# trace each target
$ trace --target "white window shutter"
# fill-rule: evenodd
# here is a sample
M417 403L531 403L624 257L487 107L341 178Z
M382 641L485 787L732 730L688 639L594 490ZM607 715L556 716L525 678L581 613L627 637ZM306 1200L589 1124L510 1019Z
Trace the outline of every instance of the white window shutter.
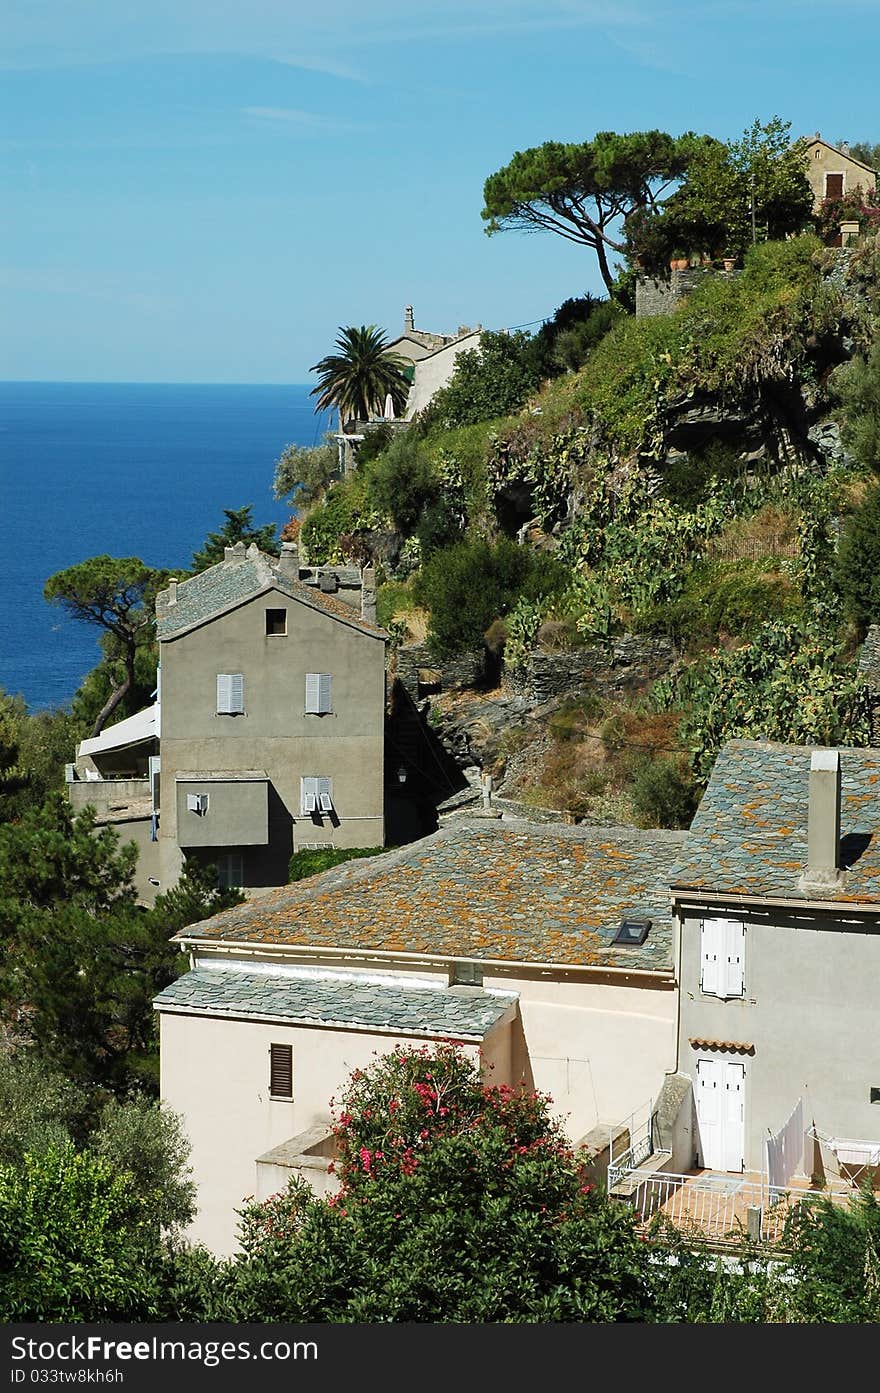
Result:
M700 986L703 993L713 995L721 995L722 979L722 956L724 945L724 920L703 919L701 923L700 937L701 946Z
M319 811L328 813L332 811L331 781L329 777L321 777L316 779Z
M239 673L217 674L217 714L239 714L244 713L243 674Z
M200 806L198 794L188 793L187 796L187 810L191 812L198 812Z
M307 714L326 714L332 712L332 679L330 674L322 673L306 673L306 687L305 710Z
M718 993L728 998L741 997L744 993L744 925L739 921L727 920L724 925L723 976L723 990Z
M317 788L317 780L313 777L301 777L301 813L308 814L317 811L317 801L318 797Z

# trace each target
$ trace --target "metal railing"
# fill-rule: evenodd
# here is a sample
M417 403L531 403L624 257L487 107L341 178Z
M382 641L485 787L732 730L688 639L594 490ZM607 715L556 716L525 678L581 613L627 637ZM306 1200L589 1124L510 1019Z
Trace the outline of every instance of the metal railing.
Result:
M654 1111L652 1099L632 1112L619 1126L610 1130L609 1143L608 1190L613 1190L622 1179L645 1162L654 1152ZM625 1135L628 1143L624 1150L615 1155L614 1147L615 1133Z
M852 1197L849 1193L793 1189L779 1190L768 1187L766 1181L752 1181L731 1173L701 1176L655 1173L639 1179L632 1192L631 1201L641 1225L660 1215L677 1227L694 1230L700 1237L719 1242L739 1241L746 1237L775 1244L784 1238L787 1224L799 1206L825 1200L847 1205Z

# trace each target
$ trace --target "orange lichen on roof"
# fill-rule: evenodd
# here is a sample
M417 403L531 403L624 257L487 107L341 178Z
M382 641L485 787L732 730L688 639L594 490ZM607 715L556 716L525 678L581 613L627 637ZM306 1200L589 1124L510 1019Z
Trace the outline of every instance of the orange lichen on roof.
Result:
M472 821L452 824L420 843L365 860L357 860L266 895L197 924L177 936L184 941L271 942L301 947L404 952L417 955L530 963L596 964L667 973L671 968L671 915L669 887L674 863L680 855L685 834L616 829L613 843L608 830L577 827ZM623 917L651 918L652 928L643 946L623 947L612 942ZM609 867L609 846L619 850Z

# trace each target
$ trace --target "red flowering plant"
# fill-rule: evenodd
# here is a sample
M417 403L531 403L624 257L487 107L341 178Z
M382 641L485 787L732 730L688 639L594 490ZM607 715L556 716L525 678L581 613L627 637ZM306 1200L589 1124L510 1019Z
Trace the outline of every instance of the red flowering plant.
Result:
M399 1047L366 1070L353 1071L333 1119L338 1158L334 1166L344 1192L360 1188L381 1170L395 1169L404 1175L413 1173L427 1147L441 1137L468 1133L496 1126L512 1146L526 1148L558 1137L558 1125L549 1119L549 1098L537 1093L514 1089L507 1085L485 1085L477 1068L455 1043L443 1041L435 1046Z
M839 198L824 199L815 215L818 234L827 245L831 245L840 233L840 224L845 221L858 222L861 236L878 231L880 227L880 205L876 189L870 189L866 192L859 185Z
M233 1285L237 1319L381 1321L642 1320L650 1309L651 1295L646 1248L639 1240L629 1208L606 1199L585 1182L579 1158L550 1114L551 1099L534 1091L485 1084L478 1068L456 1044L448 1043L396 1050L350 1077L334 1115L341 1189L327 1199L311 1198L294 1183L288 1193L242 1215L243 1261L236 1266Z

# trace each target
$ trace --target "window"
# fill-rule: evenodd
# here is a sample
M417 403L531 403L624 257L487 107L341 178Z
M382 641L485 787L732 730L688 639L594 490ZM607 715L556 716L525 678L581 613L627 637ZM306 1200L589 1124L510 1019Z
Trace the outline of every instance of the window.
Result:
M701 922L701 962L700 985L702 993L726 999L744 996L744 927L741 922L725 919L706 919Z
M613 945L630 946L639 946L643 944L650 930L652 921L650 919L626 918L621 920L616 935L612 941Z
M209 795L206 793L187 793L187 810L194 813L199 816L203 816L207 814L209 805Z
M322 673L306 673L305 702L305 714L327 714L332 712L332 679L330 674Z
M217 714L244 714L243 677L241 673L217 674Z
M219 889L238 888L244 884L243 857L242 852L228 852L220 855L217 860L217 884Z
M265 631L267 636L287 636L287 610L283 608L270 608L265 611Z
M826 199L836 199L843 198L845 177L843 173L829 173L825 174L825 195Z
M293 1071L292 1045L271 1043L270 1048L270 1097L291 1100L293 1096Z
M331 785L331 778L323 776L310 776L301 778L301 814L320 814L332 812L333 808Z

